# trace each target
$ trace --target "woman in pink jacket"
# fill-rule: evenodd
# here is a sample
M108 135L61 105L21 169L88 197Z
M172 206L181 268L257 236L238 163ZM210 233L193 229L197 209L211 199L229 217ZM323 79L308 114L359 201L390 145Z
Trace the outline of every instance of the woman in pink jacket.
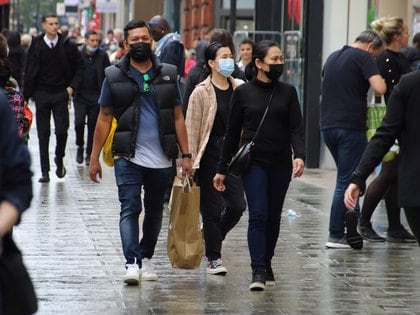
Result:
M206 253L208 260L207 273L214 275L225 275L227 271L226 267L222 265L221 254L222 242L226 235L237 223L246 207L242 182L240 178L226 176L226 191L220 192L214 189L213 182L228 120L230 100L235 87L244 81L234 79L230 76L234 69L234 62L231 49L227 46L214 42L209 45L205 51L206 70L209 74L205 80L196 86L190 97L186 117L189 147L193 157L193 167L196 171L195 178L200 186L200 211L202 215Z

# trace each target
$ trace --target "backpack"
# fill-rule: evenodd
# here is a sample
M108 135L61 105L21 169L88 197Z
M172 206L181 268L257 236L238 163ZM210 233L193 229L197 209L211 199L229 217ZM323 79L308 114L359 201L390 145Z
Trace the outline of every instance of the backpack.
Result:
M25 105L24 98L17 85L12 80L8 80L5 86L3 87L9 102L10 107L15 114L16 120L18 127L18 132L20 137L27 139L29 134L29 131L32 120L32 113L29 108Z

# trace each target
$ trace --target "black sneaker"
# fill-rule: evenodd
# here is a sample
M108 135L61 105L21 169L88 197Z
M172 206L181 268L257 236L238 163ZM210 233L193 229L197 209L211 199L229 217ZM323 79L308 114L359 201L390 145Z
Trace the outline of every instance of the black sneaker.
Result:
M266 266L265 275L265 285L268 286L274 286L275 284L275 280L272 268L271 266Z
M354 211L347 211L345 215L346 230L346 235L347 243L354 249L362 249L363 247L363 239L361 235L357 232L357 226L358 222L357 213Z
M39 178L38 182L43 183L48 183L50 180L48 173L43 173L41 177Z
M368 241L371 242L384 242L385 240L386 239L382 237L377 234L373 229L371 223L366 224L368 225L359 225L358 228L360 234L363 238L363 239Z
M253 291L264 291L265 289L265 270L255 269L254 268L252 275L252 281L249 287L250 290Z
M227 271L226 267L223 266L222 261L220 258L216 260L210 260L207 267L207 274L215 275L219 275L223 276L226 275Z
M388 230L387 235L385 239L387 242L398 243L416 243L416 241L415 237L411 234L402 226L397 230Z
M79 164L82 164L83 162L83 147L78 147L77 152L76 158L76 162Z

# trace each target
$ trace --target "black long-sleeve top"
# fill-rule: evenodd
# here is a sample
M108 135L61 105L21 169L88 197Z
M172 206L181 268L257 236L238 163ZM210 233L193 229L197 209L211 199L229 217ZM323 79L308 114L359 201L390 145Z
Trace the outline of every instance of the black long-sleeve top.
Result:
M391 93L394 87L399 83L401 76L411 71L409 62L403 54L399 52L394 52L386 48L376 60L381 76L384 78L387 88L385 95L384 93L385 103L388 104L388 100Z
M229 120L221 156L218 167L218 173L225 174L227 170L227 166L233 155L239 149L239 143L243 144L251 141L258 127L260 121L268 104L271 93L273 93L272 102L264 122L256 139L252 151L252 163L266 167L281 169L292 169L292 156L305 160L305 146L302 116L295 87L282 82L265 83L256 79L239 86L233 93L230 108Z

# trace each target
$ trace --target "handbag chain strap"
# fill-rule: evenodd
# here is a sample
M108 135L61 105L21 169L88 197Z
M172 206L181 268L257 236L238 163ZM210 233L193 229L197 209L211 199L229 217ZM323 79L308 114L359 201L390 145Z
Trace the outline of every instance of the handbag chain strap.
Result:
M254 145L255 141L255 139L259 133L265 119L267 115L268 111L269 108L271 104L274 91L275 87L274 87L272 92L271 93L268 104L264 112L263 117L262 117L255 134L251 141L251 145Z

